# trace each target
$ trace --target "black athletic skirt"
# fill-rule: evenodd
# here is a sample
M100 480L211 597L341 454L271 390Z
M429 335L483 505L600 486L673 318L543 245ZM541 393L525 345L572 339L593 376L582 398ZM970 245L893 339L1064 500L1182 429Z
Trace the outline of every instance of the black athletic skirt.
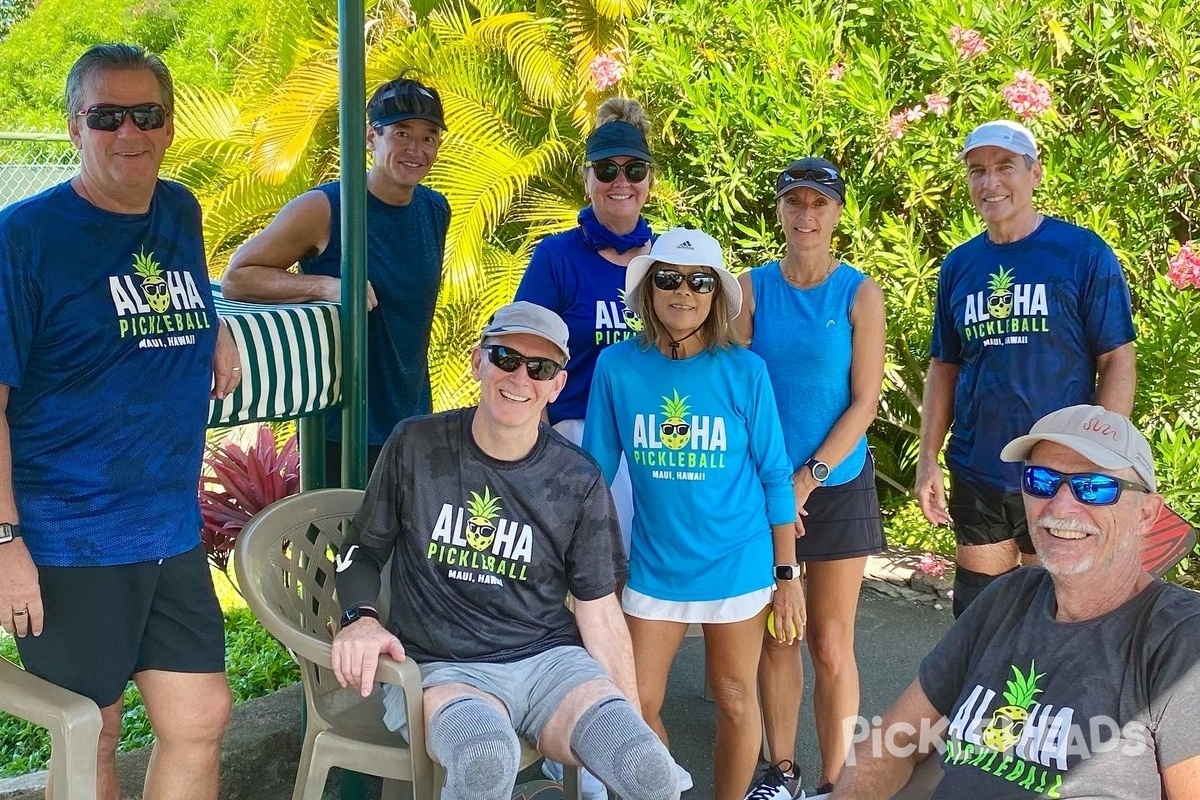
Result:
M884 540L880 508L876 489L873 457L868 454L862 470L856 478L844 484L815 488L804 505L808 513L803 519L807 535L797 540L797 558L799 562L833 560L865 556L882 552Z

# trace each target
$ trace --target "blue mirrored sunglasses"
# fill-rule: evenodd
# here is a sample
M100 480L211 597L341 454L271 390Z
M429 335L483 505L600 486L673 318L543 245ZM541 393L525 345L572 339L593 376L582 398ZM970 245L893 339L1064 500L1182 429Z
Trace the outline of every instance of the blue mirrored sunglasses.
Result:
M1025 467L1022 478L1022 489L1024 493L1037 498L1047 499L1055 496L1064 482L1068 483L1076 500L1083 504L1093 506L1105 506L1115 504L1119 499L1123 489L1147 493L1152 490L1141 484L1125 480L1103 473L1063 473L1044 466L1030 465Z

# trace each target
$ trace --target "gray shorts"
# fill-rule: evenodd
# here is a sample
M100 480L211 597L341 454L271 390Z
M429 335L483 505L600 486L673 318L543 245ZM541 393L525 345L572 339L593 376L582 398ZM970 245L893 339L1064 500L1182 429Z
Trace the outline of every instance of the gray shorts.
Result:
M577 686L598 678L609 680L607 672L580 646L558 646L535 656L509 663L445 662L431 662L419 665L423 688L450 683L467 684L499 699L506 708L515 731L525 739L536 744L543 729L568 693ZM408 739L407 724L403 690L389 684L384 686L384 725Z

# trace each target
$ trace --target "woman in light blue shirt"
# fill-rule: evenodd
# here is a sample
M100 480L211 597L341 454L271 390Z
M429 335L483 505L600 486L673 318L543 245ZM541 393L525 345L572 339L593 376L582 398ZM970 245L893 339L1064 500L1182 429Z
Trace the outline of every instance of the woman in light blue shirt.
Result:
M669 669L690 623L703 624L710 681L719 712L714 771L716 800L741 800L753 776L761 735L756 673L767 614L773 607L784 639L797 639L804 627L803 598L795 559L796 513L785 446L766 366L758 356L733 343L729 323L741 306L741 289L725 267L719 243L703 232L676 228L660 236L648 255L633 259L627 269L626 300L641 316L644 327L638 337L610 346L599 357L593 379L583 442L611 481L623 454L629 466L634 504L629 580L621 598L630 630L643 717L666 743L667 737L660 715Z

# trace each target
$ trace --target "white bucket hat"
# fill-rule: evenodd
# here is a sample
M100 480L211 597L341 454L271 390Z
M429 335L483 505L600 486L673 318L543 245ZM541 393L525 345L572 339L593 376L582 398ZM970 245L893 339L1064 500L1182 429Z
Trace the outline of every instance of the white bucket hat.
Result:
M645 316L638 290L647 273L658 263L675 266L703 266L711 268L715 272L721 283L723 296L730 320L734 319L740 311L742 300L741 286L731 272L726 269L720 244L711 236L696 229L674 228L662 234L654 243L649 254L635 257L629 264L626 271L625 288L626 306Z

